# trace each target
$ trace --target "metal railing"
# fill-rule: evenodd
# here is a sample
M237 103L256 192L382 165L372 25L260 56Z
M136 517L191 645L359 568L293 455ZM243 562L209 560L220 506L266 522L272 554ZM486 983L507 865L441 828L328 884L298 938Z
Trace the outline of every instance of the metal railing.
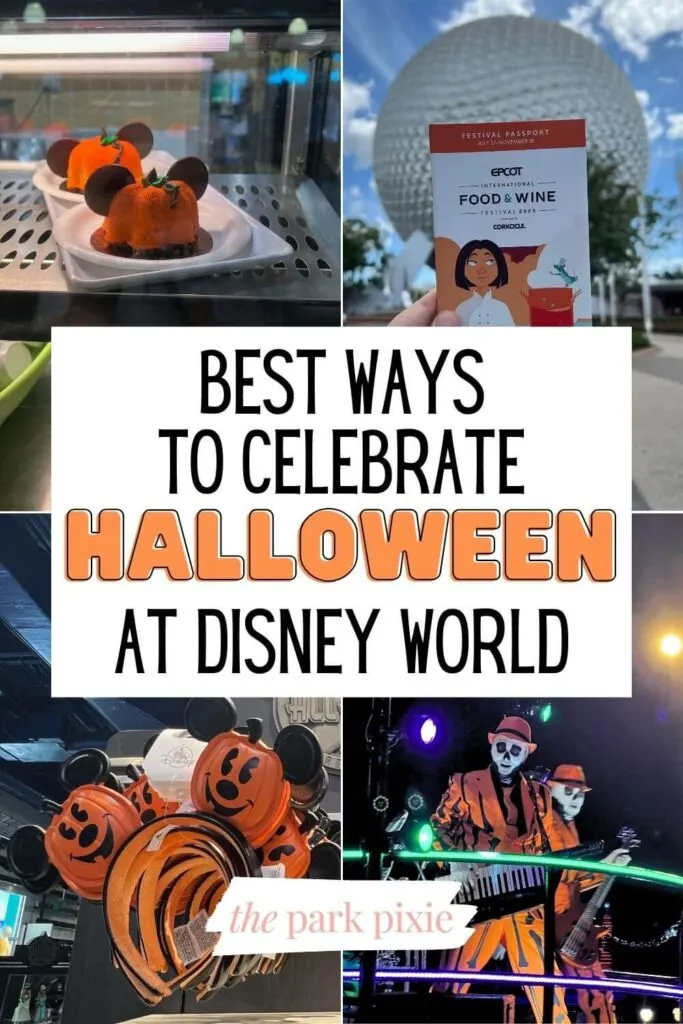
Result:
M344 971L344 977L361 982L361 992L366 1002L373 999L376 981L414 981L484 983L499 982L523 986L534 985L543 986L543 1021L553 1021L554 987L590 988L649 994L678 1000L683 1018L683 983L668 985L648 982L569 978L556 974L555 893L563 871L574 871L615 876L636 882L683 890L683 876L641 866L623 865L544 854L529 855L498 852L444 850L417 851L402 850L392 853L382 853L381 861L400 861L417 863L421 872L429 862L543 867L545 876L544 899L544 975L524 975L438 970L431 971L376 967L376 952L368 951L363 957L363 966L361 971ZM344 850L343 857L345 862L367 863L370 855L361 849ZM683 955L679 945L679 978L683 978Z

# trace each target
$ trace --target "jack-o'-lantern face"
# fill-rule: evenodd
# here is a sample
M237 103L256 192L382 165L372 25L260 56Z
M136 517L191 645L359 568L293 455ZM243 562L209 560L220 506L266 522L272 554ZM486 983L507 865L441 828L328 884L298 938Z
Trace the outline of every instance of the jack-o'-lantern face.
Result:
M129 773L133 781L124 791L123 795L130 801L140 816L141 820L144 824L156 819L175 812L178 808L179 804L163 799L151 785L146 775L131 766Z
M47 803L47 809L52 811L54 816L45 833L45 850L50 861L57 869L66 884L76 893L87 899L101 899L105 876L111 859L125 841L141 824L140 814L131 802L116 789L104 784L109 775L109 763L102 751L81 751L67 760L62 767L62 780L68 785L89 775L94 781L78 785L62 805Z
M283 822L288 810L292 782L305 783L315 778L320 770L322 758L319 744L312 731L303 726L290 726L278 735L272 749L261 740L262 722L258 719L248 719L246 731L235 729L237 714L234 704L227 700L192 700L186 708L186 723L188 730L194 737L208 743L195 765L191 786L191 800L198 810L225 818L254 846L260 847Z
M311 857L311 852L302 822L294 812L290 810L285 819L279 826L271 837L257 853L263 867L269 867L280 864L284 869L286 877L301 878L307 873Z

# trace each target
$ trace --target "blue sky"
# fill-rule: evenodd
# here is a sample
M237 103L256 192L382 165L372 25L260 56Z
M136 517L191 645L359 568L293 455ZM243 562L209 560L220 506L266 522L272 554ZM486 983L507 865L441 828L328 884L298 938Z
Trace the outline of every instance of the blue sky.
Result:
M564 23L595 40L627 74L643 107L650 137L651 153L649 190L677 196L676 159L683 161L683 0L488 0L344 0L344 215L384 225L389 249L399 249L402 243L395 234L378 198L371 167L373 134L377 113L391 81L413 54L444 29L490 15L532 15ZM652 258L652 270L683 264L683 236Z

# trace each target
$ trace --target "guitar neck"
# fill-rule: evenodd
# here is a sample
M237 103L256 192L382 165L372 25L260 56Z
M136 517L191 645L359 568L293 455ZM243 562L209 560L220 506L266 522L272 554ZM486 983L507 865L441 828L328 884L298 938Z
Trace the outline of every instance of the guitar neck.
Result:
M613 875L600 884L589 901L578 923L583 924L585 919L590 927L598 911L604 902L615 880Z

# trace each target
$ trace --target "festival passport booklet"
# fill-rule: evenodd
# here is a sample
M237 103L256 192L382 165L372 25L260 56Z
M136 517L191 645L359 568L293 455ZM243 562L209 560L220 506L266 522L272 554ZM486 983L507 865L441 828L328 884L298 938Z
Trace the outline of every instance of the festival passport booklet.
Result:
M430 144L433 180L435 259L439 310L455 310L462 324L485 326L591 326L591 305L585 120L569 120L476 124L430 124Z

